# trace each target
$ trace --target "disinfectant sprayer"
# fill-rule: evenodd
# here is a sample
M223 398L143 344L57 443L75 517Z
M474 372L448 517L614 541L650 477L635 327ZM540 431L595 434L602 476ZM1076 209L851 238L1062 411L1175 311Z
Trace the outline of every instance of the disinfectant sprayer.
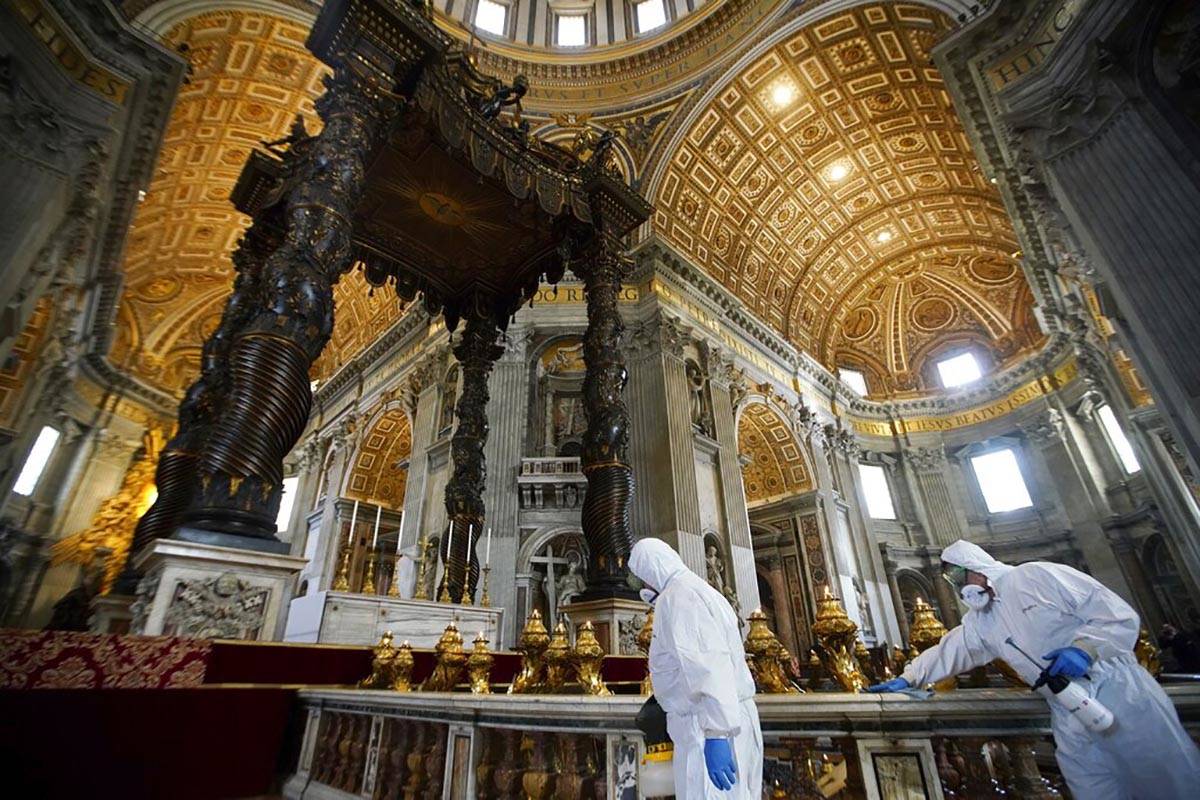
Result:
M1047 668L1041 665L1015 643L1009 636L1005 641L1039 669L1041 673L1031 688L1036 691L1044 685L1049 691L1051 696L1091 732L1101 733L1109 729L1114 721L1113 713L1098 700L1089 696L1081 686L1062 675L1050 675Z

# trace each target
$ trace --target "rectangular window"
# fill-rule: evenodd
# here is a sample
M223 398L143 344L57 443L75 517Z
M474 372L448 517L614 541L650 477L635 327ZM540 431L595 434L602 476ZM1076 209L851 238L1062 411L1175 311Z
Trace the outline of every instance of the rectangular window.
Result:
M278 531L287 531L296 497L296 493L298 486L299 476L283 478L281 500L276 522Z
M869 516L874 519L895 520L896 516L884 467L877 465L859 463L858 467Z
M556 45L563 47L572 47L583 46L587 44L586 27L586 18L581 15L558 15L557 20L557 26Z
M502 36L506 34L507 7L503 4L489 0L479 0L475 16L475 24L478 28L498 36Z
M1097 412L1101 423L1126 473L1134 474L1140 471L1140 464L1129 440L1117 420L1112 408L1107 405L1102 405Z
M14 485L13 490L16 494L27 496L32 495L47 465L49 459L60 437L60 432L55 428L48 426L44 426L39 433L30 451Z
M973 353L965 352L958 355L937 362L937 366L943 386L947 388L952 388L973 382L981 377L981 372Z
M645 0L635 5L637 20L637 29L639 33L644 33L662 26L666 23L665 5L663 0Z
M1014 452L1011 448L1005 448L971 458L971 464L989 513L998 513L1032 507L1032 502Z
M868 390L865 378L862 372L852 369L839 367L837 371L840 379L851 387L859 396L864 396L868 394Z

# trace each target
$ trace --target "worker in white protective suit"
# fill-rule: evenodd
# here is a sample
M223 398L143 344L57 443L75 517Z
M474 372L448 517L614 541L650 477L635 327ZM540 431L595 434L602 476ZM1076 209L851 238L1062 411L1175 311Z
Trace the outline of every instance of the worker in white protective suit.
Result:
M667 714L667 728L674 745L675 796L684 800L711 798L757 800L761 797L763 746L755 697L755 684L748 669L736 614L723 596L685 566L678 554L664 541L648 538L635 543L628 563L631 573L643 582L642 598L653 604L655 617L649 655L649 670L656 699Z
M1070 567L1048 562L1030 562L1015 567L998 562L976 545L960 539L942 552L943 573L970 608L959 626L947 633L939 644L910 661L901 677L872 687L867 691L896 691L958 674L1000 658L1012 666L1026 683L1034 685L1044 666L1050 674L1069 677L1112 712L1116 722L1103 733L1092 733L1059 702L1049 702L1058 764L1074 796L1091 800L1184 800L1200 796L1200 751L1184 731L1173 705L1155 679L1137 663L1133 650L1141 624L1137 614L1125 601L1093 578ZM1016 648L1046 663L1034 664Z

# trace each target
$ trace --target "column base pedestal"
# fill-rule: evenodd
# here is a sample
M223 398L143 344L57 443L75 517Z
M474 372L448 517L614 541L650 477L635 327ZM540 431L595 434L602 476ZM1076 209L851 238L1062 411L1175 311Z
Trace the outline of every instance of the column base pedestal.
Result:
M88 622L90 632L104 634L126 634L130 632L133 615L132 606L137 597L131 595L110 593L93 598L90 604L90 614Z
M455 621L465 640L469 642L482 630L491 641L490 648L497 650L505 647L502 608L459 605L375 595L328 591L322 591L294 599L291 603L285 635L285 641L366 645L375 645L385 631L392 631L396 644L406 640L415 648L433 648L449 623Z
M619 598L606 598L568 603L559 610L566 615L572 627L576 629L586 621L592 621L596 637L606 654L621 655L640 655L635 638L643 626L650 607L642 601Z
M283 632L284 616L295 589L296 577L306 562L304 558L247 549L217 546L172 538L157 540L138 554L135 565L141 577L132 611L131 633L146 635L169 635L198 638L223 638L268 641L281 639Z

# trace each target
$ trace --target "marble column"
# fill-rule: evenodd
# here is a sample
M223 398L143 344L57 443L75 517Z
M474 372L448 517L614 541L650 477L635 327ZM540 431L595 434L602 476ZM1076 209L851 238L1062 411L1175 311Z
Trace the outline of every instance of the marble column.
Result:
M742 615L748 617L760 604L752 541L738 449L735 413L729 385L724 378L728 371L714 367L723 362L718 354L710 350L707 358L710 374L709 386L711 394L715 432L719 447L718 462L725 520L728 534L727 543L732 564L731 576Z
M446 350L438 348L425 357L409 377L407 388L412 416L412 447L408 477L405 489L404 505L405 515L401 539L401 548L414 553L417 559L421 558L420 546L423 531L428 531L427 518L429 511L425 506L429 476L429 450L436 440L439 408L439 379L446 369ZM436 571L437 564L427 565Z
M1086 469L1067 442L1071 432L1058 409L1048 408L1036 418L1021 426L1029 446L1032 484L1037 487L1039 492L1052 494L1065 515L1065 522L1072 532L1072 542L1083 555L1093 576L1132 604L1136 599L1105 531L1098 519L1109 510L1095 506L1095 488Z
M689 391L684 362L688 330L674 318L655 308L649 319L637 324L631 334L630 358L631 461L640 489L634 497L633 522L639 538L650 536L662 539L676 548L687 565L702 576L705 568L700 506L698 499L693 433L689 408Z
M286 523L288 527L292 555L303 555L306 551L309 535L307 520L315 502L317 493L320 489L321 473L325 450L315 430L307 439L302 442L296 462L298 479L295 490L295 496L290 516Z
M959 507L955 502L945 473L950 467L941 446L911 448L904 451L904 460L913 490L910 494L914 499L926 535L927 543L940 549L965 536L966 521Z
M527 378L529 371L527 360L528 345L533 335L531 327L511 327L506 335L504 353L495 363L490 377L488 415L492 427L485 450L486 463L490 465L484 494L487 513L484 536L480 540L478 556L482 562L486 554L486 529L490 528L492 536L489 581L491 606L505 609L506 641L513 641L524 622L515 609L519 501L517 482L527 421L529 396Z
M357 413L350 411L335 424L328 446L331 452L324 481L324 497L315 546L311 547L312 557L300 578L309 581L310 593L330 590L337 573L339 552L343 544L337 504L349 470L360 434Z

